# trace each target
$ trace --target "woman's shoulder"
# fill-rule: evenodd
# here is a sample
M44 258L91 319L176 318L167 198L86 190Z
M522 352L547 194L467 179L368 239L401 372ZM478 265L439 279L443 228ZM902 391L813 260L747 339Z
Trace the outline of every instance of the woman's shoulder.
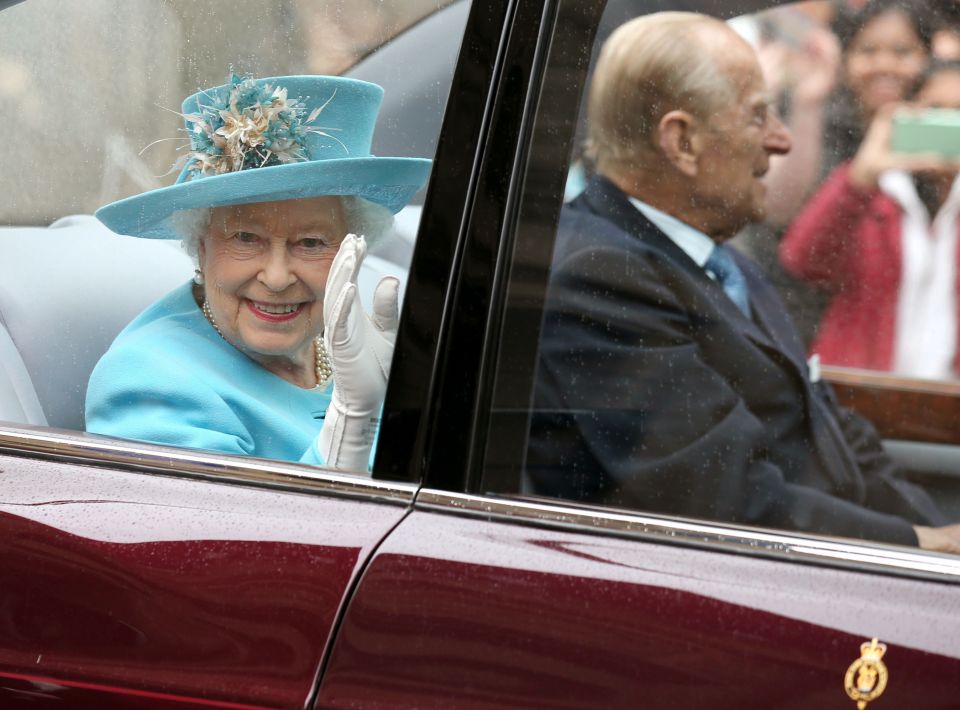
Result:
M121 348L146 348L151 349L160 343L166 349L174 349L178 346L188 345L191 350L195 349L205 342L211 343L216 342L216 333L204 316L193 296L191 281L177 288L154 302L123 329L111 345L110 350Z
M175 327L205 322L193 296L192 282L186 282L160 298L149 306L125 327L118 336L119 340L131 334L146 330Z
M192 284L188 282L167 294L152 304L123 329L97 364L94 374L102 370L140 372L143 377L153 377L161 373L174 374L188 364L193 371L205 360L219 353L219 337L203 316L192 295Z

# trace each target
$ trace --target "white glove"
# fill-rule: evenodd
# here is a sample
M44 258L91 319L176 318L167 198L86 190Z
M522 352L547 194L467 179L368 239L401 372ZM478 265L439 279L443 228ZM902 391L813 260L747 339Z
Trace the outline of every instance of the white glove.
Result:
M366 314L357 295L357 279L366 250L365 238L349 234L344 240L332 264L326 284L323 308L325 330L323 337L333 371L334 390L318 440L318 448L327 466L356 471L367 471L370 451L378 429L380 412L385 394L399 321L398 296L399 281L392 277L384 277L375 288L372 317Z

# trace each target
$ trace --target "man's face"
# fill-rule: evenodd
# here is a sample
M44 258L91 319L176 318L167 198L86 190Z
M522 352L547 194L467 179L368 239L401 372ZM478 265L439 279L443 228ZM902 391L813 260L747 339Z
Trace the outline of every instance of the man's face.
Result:
M718 240L727 239L748 223L762 220L765 216L766 188L762 180L769 167L771 155L788 153L791 144L789 132L773 111L759 66L751 49L745 44L738 44L723 60L722 70L731 80L735 88L736 100L731 106L704 119L700 157L691 201L696 210L703 215L708 235Z

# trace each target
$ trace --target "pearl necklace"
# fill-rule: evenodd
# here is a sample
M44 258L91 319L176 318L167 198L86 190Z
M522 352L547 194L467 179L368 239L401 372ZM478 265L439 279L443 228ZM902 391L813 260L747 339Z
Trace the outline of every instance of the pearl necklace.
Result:
M317 381L316 389L322 389L326 387L332 379L333 373L332 367L322 336L318 336L314 339L315 361L315 370ZM202 312L221 338L225 339L218 325L214 319L208 300L204 299L202 306Z

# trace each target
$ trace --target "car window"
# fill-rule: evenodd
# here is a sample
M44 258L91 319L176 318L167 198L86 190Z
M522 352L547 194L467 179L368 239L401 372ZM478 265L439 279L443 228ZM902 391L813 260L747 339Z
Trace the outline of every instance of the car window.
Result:
M300 0L221 2L94 0L81 6L61 0L30 0L4 10L0 24L0 95L4 100L3 114L16 145L16 170L6 171L0 239L0 415L1 421L83 431L86 427L84 402L91 371L119 332L149 306L194 277L195 263L177 240L137 239L114 235L92 215L100 206L173 184L182 169L187 146L180 102L193 92L246 78L341 75L382 85L386 94L372 134L377 137L370 151L376 157L432 158L469 4L447 0L355 2ZM371 245L359 277L358 296L369 313L377 282L385 275L399 278L401 302L426 184L397 212L383 238ZM314 121L333 143L345 129ZM422 71L399 73L414 57ZM433 39L428 53L416 49L425 35ZM193 445L189 439L164 443ZM426 168L415 179L425 184ZM315 411L317 427L325 412Z
M773 160L766 180L769 191L766 220L743 231L737 245L763 265L794 319L809 353L824 365L867 369L907 378L955 380L957 375L954 232L950 194L955 175L951 169L936 174L917 164L917 153L948 157L954 149L941 143L926 122L960 107L950 86L960 81L949 52L933 39L952 32L953 24L925 4L889 2L858 10L809 1L736 19L735 26L756 47L776 105L793 134L794 148L788 156ZM863 195L859 205L843 203L846 195ZM923 107L918 114L908 115L907 103Z
M917 459L895 460L868 420L841 406L822 372L823 364L840 364L812 351L777 292L777 282L755 245L774 218L773 204L786 188L772 186L777 163L806 156L799 84L824 99L838 80L813 61L838 62L835 29L824 22L822 6L794 5L777 10L782 42L777 59L766 52L772 19L769 12L690 30L683 16L645 16L639 3L610 2L603 15L589 19L560 10L546 64L509 251L491 397L479 488L484 492L555 498L674 516L947 550L921 538L956 521L956 447L942 447L940 488L921 478ZM708 92L726 81L713 69L728 66L726 55L709 66L681 48L685 42L710 46L704 37L719 38L743 63L722 98ZM850 159L830 150L807 187L811 194L829 184L831 169ZM671 153L665 135L682 124L698 138L678 141ZM883 336L883 325L858 310L852 317L871 320L869 338ZM851 322L843 322L841 344L850 345ZM836 118L826 115L823 134L837 127ZM790 65L786 50L806 53ZM677 72L667 88L656 82ZM866 201L861 191L847 201Z

